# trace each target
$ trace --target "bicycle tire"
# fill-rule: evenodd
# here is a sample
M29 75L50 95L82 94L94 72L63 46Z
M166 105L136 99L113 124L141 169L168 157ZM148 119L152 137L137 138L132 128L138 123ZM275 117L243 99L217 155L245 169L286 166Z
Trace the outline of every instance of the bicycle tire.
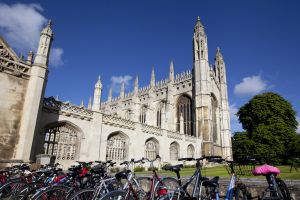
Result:
M293 200L293 199L290 194L289 190L286 184L282 179L278 178L276 178L276 181L280 190L284 200Z
M251 194L248 190L245 184L241 184L237 185L234 189L234 196L235 200L250 200L251 198Z
M16 180L12 180L6 183L0 187L0 198L3 199L18 199L17 197L20 190L26 186L27 184L26 182L19 179L14 179Z
M94 196L95 189L85 189L81 190L77 192L75 192L72 196L67 199L70 200L92 200Z
M42 190L35 194L32 198L32 200L46 200L51 199L62 200L66 199L67 195L71 188L63 186L55 186L51 187L48 187L43 190Z
M102 200L121 200L127 198L125 199L129 200L133 200L134 198L130 196L126 198L126 195L127 197L127 192L125 191L119 190L115 190L117 191L113 191L106 194L99 199Z
M151 185L152 181L151 178L147 177L138 177L136 180L141 188L145 193L149 193L151 189Z

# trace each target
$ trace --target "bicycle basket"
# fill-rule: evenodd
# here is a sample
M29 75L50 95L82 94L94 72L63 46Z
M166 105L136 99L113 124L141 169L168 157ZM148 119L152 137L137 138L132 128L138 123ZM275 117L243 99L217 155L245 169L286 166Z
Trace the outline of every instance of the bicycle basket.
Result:
M226 168L226 169L229 174L236 173L234 174L244 176L248 176L252 175L252 171L253 171L255 167L255 163L253 162L243 163L235 162L234 162L227 163Z

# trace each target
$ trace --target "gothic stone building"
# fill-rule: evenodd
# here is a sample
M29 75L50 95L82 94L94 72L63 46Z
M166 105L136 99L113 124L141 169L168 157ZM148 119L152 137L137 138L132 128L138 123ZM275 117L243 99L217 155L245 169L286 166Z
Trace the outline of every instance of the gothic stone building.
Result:
M102 83L100 79L95 83L93 102L91 98L87 108L83 104L78 106L68 102L64 102L52 97L44 97L48 74L48 62L53 36L51 22L42 30L37 52L35 56L30 51L26 59L18 56L0 36L0 83L1 87L0 108L0 159L11 159L34 160L37 154L48 154L55 155L58 162L68 165L77 160L104 160L111 159L117 161L140 157L154 158L158 153L162 158L163 162L175 163L179 157L198 157L202 155L220 155L226 158L231 157L230 124L225 65L219 47L216 52L214 65L209 65L208 58L208 43L204 28L199 17L194 28L192 55L193 53L193 69L185 72L175 75L173 63L170 64L169 78L156 82L153 68L150 85L140 88L136 77L133 91L125 95L123 83L119 96L113 98L111 89L106 102L101 102Z

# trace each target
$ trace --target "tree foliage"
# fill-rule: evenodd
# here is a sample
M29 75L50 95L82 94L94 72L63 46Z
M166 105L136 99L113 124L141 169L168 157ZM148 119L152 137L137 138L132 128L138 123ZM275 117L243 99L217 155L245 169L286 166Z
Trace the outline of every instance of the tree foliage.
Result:
M235 134L233 138L233 151L235 157L239 157L242 153L266 156L267 155L278 155L278 161L286 161L287 156L295 156L299 149L296 145L299 144L299 137L296 132L297 126L296 113L291 104L278 94L269 92L254 96L250 101L240 108L237 114L239 120L246 132Z

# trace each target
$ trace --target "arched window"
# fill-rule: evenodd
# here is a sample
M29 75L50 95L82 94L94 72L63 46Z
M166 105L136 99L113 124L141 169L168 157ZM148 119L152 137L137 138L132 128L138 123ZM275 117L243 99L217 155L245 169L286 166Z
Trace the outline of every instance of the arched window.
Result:
M170 145L170 160L175 161L175 160L177 161L179 157L179 144L176 142L172 142Z
M131 110L129 109L125 111L125 118L126 120L130 120L131 118Z
M192 106L192 102L191 98L186 95L183 95L179 97L177 103L177 131L180 132L181 128L181 124L183 124L183 128L184 134L191 135L189 136L194 136L193 131L193 123ZM180 123L180 119L184 120L183 121L183 123Z
M188 144L187 151L187 157L190 158L194 158L194 154L195 150L193 145L191 143L189 146Z
M140 122L142 123L146 123L146 109L147 109L145 105L143 105L140 112Z
M161 127L162 125L162 113L163 115L162 111L163 113L164 103L162 102L160 102L157 107L156 115L157 123L156 122L157 127Z
M78 155L79 143L79 133L75 128L70 125L66 123L60 123L55 126L51 126L51 128L46 129L46 131L44 135L44 152L45 154L54 155L56 156L56 160L74 160L76 159L76 155Z
M122 133L118 132L117 133L113 133L109 135L107 142L107 146L106 159L109 160L121 161L125 160L125 159L127 155L127 151L126 146L127 148L127 142L126 138Z
M159 145L157 140L153 138L149 139L148 139L145 144L145 157L151 160L156 158L156 155L159 155Z
M211 108L212 116L212 124L211 129L212 127L212 132L213 142L217 142L218 139L217 128L217 101L215 97L215 96L212 95L211 100L211 106L212 110Z

